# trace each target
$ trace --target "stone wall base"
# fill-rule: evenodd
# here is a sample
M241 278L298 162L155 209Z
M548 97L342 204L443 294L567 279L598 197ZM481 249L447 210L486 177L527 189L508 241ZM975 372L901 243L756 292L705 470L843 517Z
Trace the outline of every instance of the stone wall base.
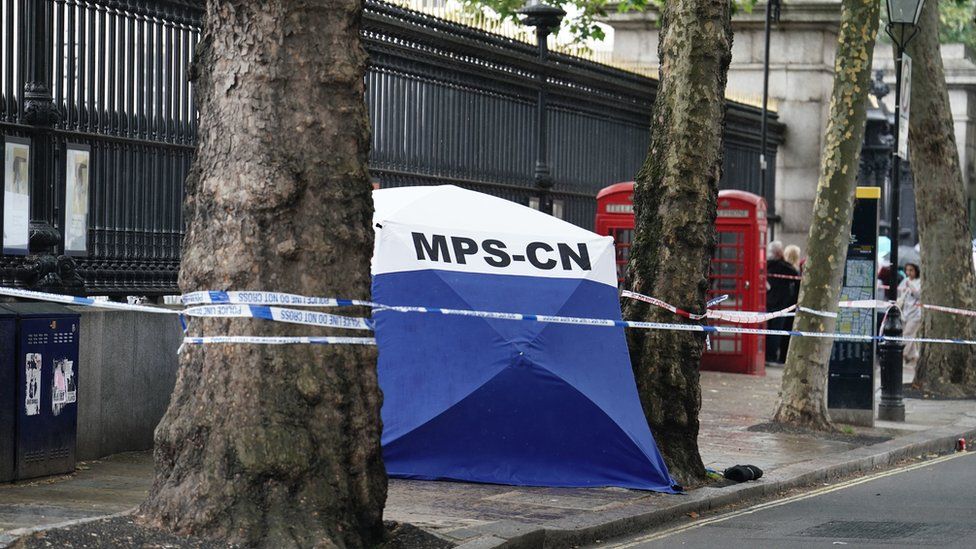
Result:
M79 371L77 460L90 460L121 452L152 449L154 430L166 409L174 386L178 367L177 352L183 336L177 316L132 312L94 310L89 308L71 308L81 314Z

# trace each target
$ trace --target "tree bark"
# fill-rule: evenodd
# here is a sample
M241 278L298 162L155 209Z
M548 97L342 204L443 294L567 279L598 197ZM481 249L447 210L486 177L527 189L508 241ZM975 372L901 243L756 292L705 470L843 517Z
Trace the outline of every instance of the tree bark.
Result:
M364 99L365 54L359 39L361 1L280 0L271 4L238 0L209 0L195 66L195 88L200 104L200 146L186 186L187 233L179 282L183 291L216 289L267 290L363 299L368 297L373 232L371 186L367 176L368 122ZM368 547L382 541L386 479L380 451L380 393L377 381L374 348L358 346L298 346L214 345L185 347L171 404L155 433L155 482L140 511L146 521L181 533L208 536L249 545L271 547ZM308 330L271 322L215 319L194 322L192 329L210 335L308 335Z
M731 55L732 38L729 2L720 0L677 0L665 3L662 14L659 53L661 61L660 84L652 116L650 149L635 185L636 236L628 269L633 290L658 297L685 309L699 312L704 311L711 253L714 246L717 187L721 171L725 105L724 94ZM698 370L703 346L703 335L684 332L632 330L628 333L631 358L643 408L672 476L682 484L694 484L705 476L697 442L701 396ZM627 318L667 322L681 321L669 313L632 300L625 305Z
M875 0L844 0L835 59L835 73L819 181L808 242L808 255L800 292L799 306L836 313L849 240L860 153L864 135L872 58L879 21L879 2ZM781 395L773 421L822 430L832 429L826 405L826 386L832 339L792 337L782 381ZM796 331L833 332L837 319L797 312L794 327Z
M938 2L926 2L918 26L920 34L907 46L913 64L909 144L914 178L923 280L921 297L922 303L976 309L976 277L974 273L963 178L954 133L953 121L939 43L939 23ZM976 348L966 345L923 344L913 384L925 392L954 397L976 395ZM921 333L927 337L976 339L976 319L924 309Z

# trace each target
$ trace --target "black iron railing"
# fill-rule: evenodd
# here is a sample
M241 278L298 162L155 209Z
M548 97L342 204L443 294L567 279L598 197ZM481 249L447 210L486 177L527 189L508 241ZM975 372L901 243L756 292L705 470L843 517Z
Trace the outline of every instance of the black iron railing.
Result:
M183 228L182 207L183 187L196 143L196 110L188 76L201 25L201 2L132 0L0 0L0 129L5 136L27 138L31 144L30 256L0 255L0 284L65 290L89 294L162 294L175 292ZM550 135L548 157L555 184L553 195L565 220L592 227L596 192L605 185L632 179L647 153L649 115L657 84L654 80L573 57L554 54L541 66L535 47L374 0L367 0L362 35L370 58L366 93L373 127L371 174L382 187L453 183L527 204L534 195L535 99L539 72L544 70L551 99L546 117ZM725 133L726 160L722 186L758 190L759 110L730 102ZM86 254L65 258L66 152L68 145L88 147L90 187ZM782 136L782 125L772 123L771 159Z

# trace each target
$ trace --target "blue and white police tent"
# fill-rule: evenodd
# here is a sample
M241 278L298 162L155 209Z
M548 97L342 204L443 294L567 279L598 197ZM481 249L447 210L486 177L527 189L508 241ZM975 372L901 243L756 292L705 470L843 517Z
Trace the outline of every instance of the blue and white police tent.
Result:
M565 487L614 486L672 492L672 482L642 412L622 328L543 323L427 313L407 313L377 310L374 315L379 353L379 380L383 394L383 456L389 476L419 479L444 479L502 484ZM386 305L435 307L484 311L620 319L613 240L507 200L451 186L385 188L374 192L376 240L373 262L373 300Z

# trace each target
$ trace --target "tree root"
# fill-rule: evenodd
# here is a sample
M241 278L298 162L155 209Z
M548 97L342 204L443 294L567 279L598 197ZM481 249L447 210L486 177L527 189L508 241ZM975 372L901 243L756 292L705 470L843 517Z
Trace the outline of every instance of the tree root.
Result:
M829 419L826 413L814 413L807 409L803 409L787 405L782 402L780 402L772 420L773 422L786 425L793 427L825 432L838 432L837 428Z

